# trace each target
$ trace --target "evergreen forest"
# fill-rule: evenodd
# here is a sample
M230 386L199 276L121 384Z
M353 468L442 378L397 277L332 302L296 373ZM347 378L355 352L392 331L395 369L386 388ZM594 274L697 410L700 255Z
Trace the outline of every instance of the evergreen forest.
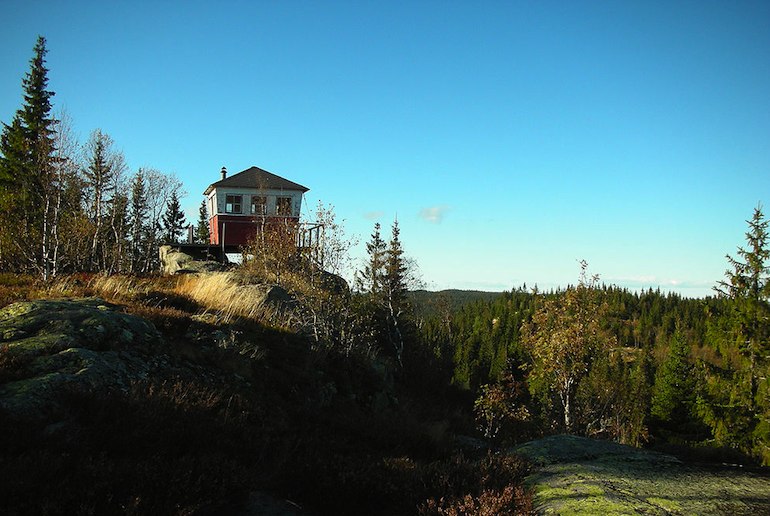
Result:
M768 276L766 232L767 222L758 208L749 222L749 245L738 250L738 259L729 259L730 270L712 298L690 299L656 290L637 292L597 283L597 278L582 277L575 287L543 293L522 288L501 294L497 299L468 302L457 311L446 310L447 300L438 295L429 316L420 320L422 339L451 371L451 384L474 394L476 421L484 435L499 442L519 442L545 434L564 431L609 439L637 446L651 446L737 461L754 460L766 465L770 462L768 425L770 393L767 383L767 344L759 344L768 328Z

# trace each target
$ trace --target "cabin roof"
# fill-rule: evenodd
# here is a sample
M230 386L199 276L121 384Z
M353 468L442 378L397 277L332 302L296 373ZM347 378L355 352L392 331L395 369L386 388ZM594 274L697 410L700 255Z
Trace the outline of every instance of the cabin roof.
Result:
M209 185L203 195L208 195L212 190L219 187L276 190L290 190L304 192L308 192L308 188L255 166L252 167Z

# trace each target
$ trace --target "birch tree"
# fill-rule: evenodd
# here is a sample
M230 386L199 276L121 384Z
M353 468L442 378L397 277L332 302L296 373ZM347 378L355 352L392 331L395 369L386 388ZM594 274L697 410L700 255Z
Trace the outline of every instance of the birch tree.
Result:
M532 368L529 375L530 390L548 398L553 394L558 401L563 425L566 432L574 432L574 401L577 388L580 382L588 373L593 358L598 353L604 352L614 344L614 337L602 327L602 320L608 309L598 300L598 276L587 277L587 263L582 260L580 280L577 287L570 287L560 296L545 300L542 305L534 314L531 321L523 326L522 341L532 356Z
M165 174L157 169L146 168L143 172L146 200L146 220L145 224L146 236L142 250L143 260L139 272L148 272L156 269L159 264L157 249L161 239L162 231L162 217L173 193L180 197L184 195L181 181L173 174Z
M89 204L88 212L92 223L91 253L92 267L97 270L106 266L104 255L106 251L104 247L108 238L110 221L107 217L108 209L117 185L121 184L121 178L126 169L125 159L122 153L114 148L114 142L111 137L99 129L94 129L84 147L85 159L83 174L88 192Z

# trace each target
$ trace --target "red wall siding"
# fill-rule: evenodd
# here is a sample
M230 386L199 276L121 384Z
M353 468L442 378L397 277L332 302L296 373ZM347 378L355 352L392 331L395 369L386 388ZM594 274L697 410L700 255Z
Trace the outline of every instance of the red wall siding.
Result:
M210 244L215 245L222 245L222 235L224 235L225 245L246 245L254 236L259 229L261 222L259 222L257 217L225 215L216 215L209 220L210 238ZM289 217L269 217L265 220L266 224L287 223L294 225L298 223L297 219Z

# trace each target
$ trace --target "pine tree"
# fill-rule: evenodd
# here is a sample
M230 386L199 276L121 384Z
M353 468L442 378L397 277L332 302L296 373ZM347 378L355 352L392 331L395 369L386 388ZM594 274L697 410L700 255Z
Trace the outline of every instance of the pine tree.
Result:
M163 216L163 220L164 237L168 243L178 243L183 234L186 223L185 216L181 209L177 192L172 190L166 211Z
M209 244L210 240L210 233L207 209L205 200L203 200L199 208L199 217L195 232L195 237L196 243L203 244Z

